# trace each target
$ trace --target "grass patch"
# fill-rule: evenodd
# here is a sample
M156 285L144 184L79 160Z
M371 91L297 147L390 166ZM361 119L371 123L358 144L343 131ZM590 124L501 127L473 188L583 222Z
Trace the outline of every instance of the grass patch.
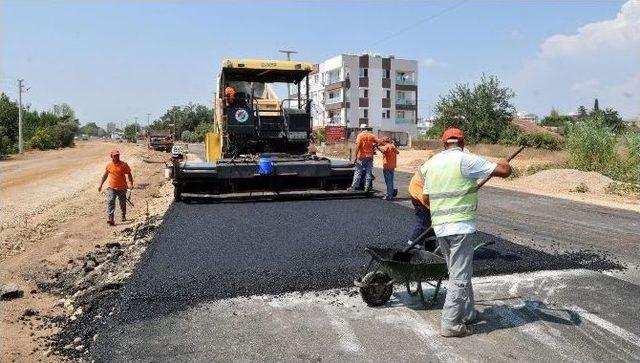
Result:
M623 196L640 195L640 185L632 183L618 182L614 182L609 184L605 190L606 193L611 194Z

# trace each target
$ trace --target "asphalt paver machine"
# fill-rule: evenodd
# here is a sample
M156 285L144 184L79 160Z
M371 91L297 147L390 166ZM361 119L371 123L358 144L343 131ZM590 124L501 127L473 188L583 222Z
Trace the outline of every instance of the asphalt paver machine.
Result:
M310 63L276 60L231 59L223 61L218 80L214 127L214 132L207 134L205 142L205 161L182 161L174 163L175 200L198 198L229 199L315 196L319 197L348 196L363 194L362 192L350 193L346 191L352 181L355 166L351 161L333 160L307 152L312 137L311 102L309 95L309 76L315 67ZM277 87L286 89L289 98L280 99L273 90Z

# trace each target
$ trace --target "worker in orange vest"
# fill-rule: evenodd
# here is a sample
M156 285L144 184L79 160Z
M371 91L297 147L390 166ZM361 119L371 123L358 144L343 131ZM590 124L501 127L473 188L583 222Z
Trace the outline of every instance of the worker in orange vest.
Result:
M346 190L350 191L354 191L360 187L363 171L365 174L365 185L364 190L367 192L371 191L373 178L373 155L374 149L379 142L378 138L370 132L373 129L366 124L361 124L360 127L361 132L357 136L356 141L355 170L352 185Z
M399 154L399 151L389 137L384 137L381 141L380 145L376 148L382 153L383 157L383 174L385 182L386 188L386 192L383 199L391 201L396 194L397 194L394 188L394 171L396 167L397 163L397 154Z
M424 187L424 182L426 170L426 161L415 173L411 179L409 184L408 191L411 198L412 205L414 206L414 213L416 217L416 221L410 238L407 244L412 244L418 236L431 227L431 218L429 202L423 193ZM426 239L422 244L426 251L433 252L436 248L436 236L432 228Z
M227 83L224 92L225 98L225 102L227 107L234 103L234 99L235 97L236 91L231 85Z

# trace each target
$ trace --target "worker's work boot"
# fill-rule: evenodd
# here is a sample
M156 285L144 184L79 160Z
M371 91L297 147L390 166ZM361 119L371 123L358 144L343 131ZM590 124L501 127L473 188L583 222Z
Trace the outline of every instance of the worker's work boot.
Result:
M110 219L108 221L107 219L107 224L111 226L114 226L115 224L114 220Z
M461 325L459 331L455 331L447 329L441 329L441 336L446 337L463 337L468 336L473 334L471 328L465 325Z
M122 222L126 222L127 218L126 220L126 215L122 215L121 220Z

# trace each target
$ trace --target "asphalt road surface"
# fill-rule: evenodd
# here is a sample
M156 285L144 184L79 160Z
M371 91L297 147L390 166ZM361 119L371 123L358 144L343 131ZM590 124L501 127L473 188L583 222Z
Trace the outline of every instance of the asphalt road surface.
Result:
M368 245L404 247L414 219L404 191L410 175L399 173L398 183L401 194L397 204L374 199L212 204L173 204L156 236L117 302L114 313L93 345L97 361L155 361L284 360L288 361L353 360L387 361L406 353L403 359L414 361L434 360L447 361L505 359L546 360L609 360L632 361L640 359L638 311L631 305L640 298L637 275L639 251L640 222L636 213L486 187L480 192L480 239L497 243L476 256L475 269L477 275L501 275L507 277L480 277L475 283L487 323L467 340L469 349L459 349L455 342L437 337L439 299L434 309L417 309L400 286L390 304L382 309L366 308L350 285L368 260L362 249ZM633 283L584 269L598 270L627 268L624 272L612 273ZM530 272L525 275L512 275L516 272Z

